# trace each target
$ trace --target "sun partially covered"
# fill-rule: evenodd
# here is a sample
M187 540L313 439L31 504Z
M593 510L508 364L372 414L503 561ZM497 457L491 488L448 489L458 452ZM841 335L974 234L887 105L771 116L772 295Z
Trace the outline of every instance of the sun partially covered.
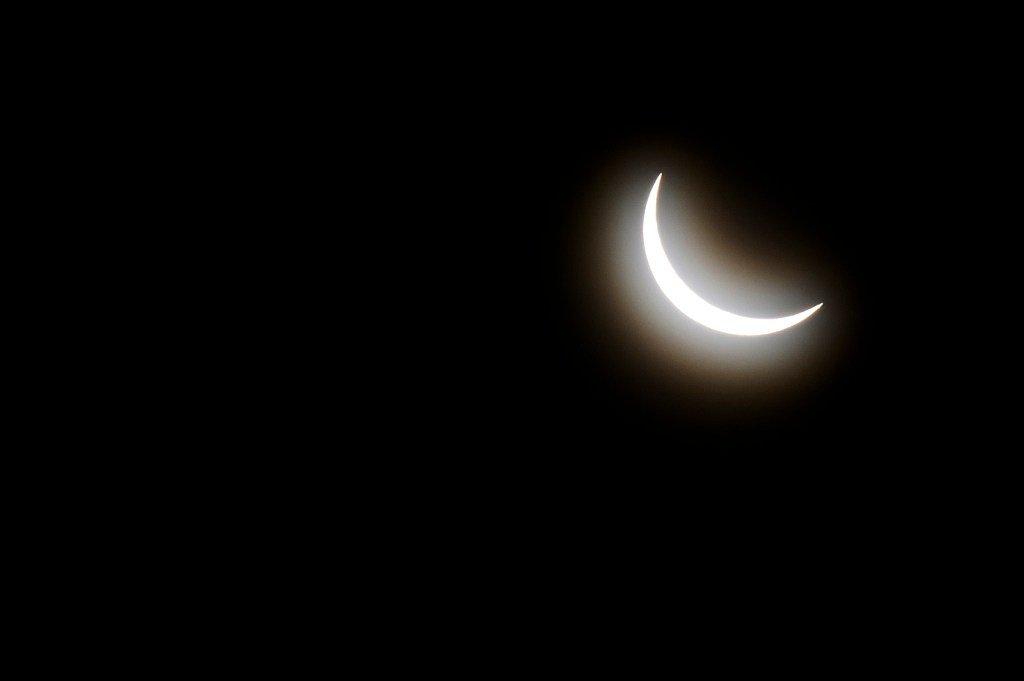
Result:
M776 333L802 322L823 306L822 302L797 314L776 318L760 318L746 317L720 309L698 296L677 274L664 251L659 232L656 213L657 201L661 177L660 173L650 192L646 206L643 227L643 234L646 257L657 284L670 301L689 318L706 327L719 332L735 335L752 336Z

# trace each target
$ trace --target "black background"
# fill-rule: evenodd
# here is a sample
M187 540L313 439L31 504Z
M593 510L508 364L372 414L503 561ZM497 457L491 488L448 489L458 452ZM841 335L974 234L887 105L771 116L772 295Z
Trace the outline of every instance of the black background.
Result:
M251 29L234 13L219 24L195 20L149 63L132 49L111 51L111 66L91 69L57 116L81 121L62 173L90 179L68 203L77 238L103 253L95 260L70 253L107 292L61 285L83 305L52 352L86 368L72 391L40 383L79 410L77 423L55 415L39 431L67 433L77 442L125 444L130 456L101 464L71 448L81 467L140 499L127 504L110 494L111 515L141 523L131 537L164 538L139 509L156 498L168 525L201 553L195 562L159 544L155 562L219 591L236 588L246 608L267 612L267 584L333 618L325 598L365 597L373 605L361 632L407 627L419 641L453 618L489 639L488 616L562 645L574 620L632 626L637 604L656 610L657 641L686 638L661 624L679 619L730 649L740 617L763 637L788 616L826 652L837 638L819 622L860 618L902 647L904 612L938 620L952 610L949 583L966 584L964 604L1003 596L980 596L1011 543L1002 530L1017 494L1007 470L1016 448L1016 200L1012 61L988 17L973 26L959 17L745 14L709 20L689 11L619 6L564 17L412 14L277 21ZM757 410L735 393L711 417L697 388L686 388L678 410L609 366L607 349L628 358L631 348L594 321L617 316L596 291L581 243L613 176L644 187L692 153L724 174L737 206L764 206L785 238L827 265L820 296L827 306L803 326L840 323L835 363L798 401ZM211 576L217 553L241 555L220 576ZM750 222L750 240L779 236ZM206 32L202 50L191 40L199 23ZM117 231L85 228L114 221Z

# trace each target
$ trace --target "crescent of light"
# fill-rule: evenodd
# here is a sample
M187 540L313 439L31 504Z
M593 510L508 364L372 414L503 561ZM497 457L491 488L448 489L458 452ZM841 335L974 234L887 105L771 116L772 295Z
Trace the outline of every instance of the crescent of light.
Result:
M728 334L749 336L771 334L793 326L806 319L822 307L822 302L798 314L777 318L754 318L742 316L717 308L697 295L675 272L662 246L656 216L657 197L661 178L660 173L652 188L646 205L643 228L645 251L650 267L659 286L671 302L682 312L694 321L713 330Z

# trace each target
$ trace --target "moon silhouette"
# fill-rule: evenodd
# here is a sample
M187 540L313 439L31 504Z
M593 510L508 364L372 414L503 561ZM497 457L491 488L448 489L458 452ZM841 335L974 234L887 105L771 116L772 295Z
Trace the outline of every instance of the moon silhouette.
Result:
M652 188L646 205L643 227L643 233L646 256L655 279L662 291L681 312L694 321L710 329L727 334L749 336L772 334L789 328L805 320L822 307L823 302L796 314L777 318L755 318L738 315L721 309L702 299L681 279L672 266L662 246L656 215L657 200L661 177L660 173Z

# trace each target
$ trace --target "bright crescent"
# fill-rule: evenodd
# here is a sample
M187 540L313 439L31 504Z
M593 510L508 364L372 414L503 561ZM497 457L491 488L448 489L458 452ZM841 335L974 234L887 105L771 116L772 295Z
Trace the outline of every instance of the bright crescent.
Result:
M823 302L797 314L778 318L754 318L738 315L718 308L698 296L675 272L662 246L656 216L657 197L661 178L660 173L652 188L646 205L643 228L644 243L647 259L658 285L671 302L688 317L707 328L727 334L751 336L775 333L796 325L809 317L822 307Z

